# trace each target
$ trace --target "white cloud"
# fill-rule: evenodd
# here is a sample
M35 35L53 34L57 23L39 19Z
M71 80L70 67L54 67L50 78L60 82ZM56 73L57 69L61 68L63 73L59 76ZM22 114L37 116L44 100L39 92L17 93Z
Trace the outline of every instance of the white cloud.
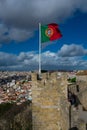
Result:
M38 53L36 52L22 52L18 55L10 54L2 52L0 52L0 70L38 70ZM87 61L85 60L83 60L83 58L79 56L80 57L59 57L58 54L53 52L48 51L43 53L42 54L41 59L42 69L54 70L63 69L67 70L78 69L87 69Z
M80 45L73 44L69 45L65 44L65 46L64 44L58 53L58 56L65 57L69 57L78 56L82 56L87 55L87 49L85 49Z

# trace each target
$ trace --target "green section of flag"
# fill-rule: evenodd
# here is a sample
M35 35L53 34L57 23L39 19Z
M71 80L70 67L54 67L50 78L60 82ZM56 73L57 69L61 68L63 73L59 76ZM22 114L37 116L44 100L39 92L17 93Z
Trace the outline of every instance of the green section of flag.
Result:
M41 26L41 43L46 42L50 40L48 36L46 35L46 31L48 28L48 26Z

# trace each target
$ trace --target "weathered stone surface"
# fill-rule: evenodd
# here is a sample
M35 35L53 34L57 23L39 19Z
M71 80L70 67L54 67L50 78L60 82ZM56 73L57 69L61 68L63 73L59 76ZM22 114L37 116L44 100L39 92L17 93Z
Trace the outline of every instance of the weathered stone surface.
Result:
M32 112L33 130L68 130L69 126L68 109L69 105L67 101L67 80L66 75L64 75L58 79L56 77L56 73L52 73L49 77L48 81L47 79L44 85L44 80L46 79L46 75L43 76L43 80L41 81L37 81L37 83L35 86L33 81L32 96L33 94L32 101Z

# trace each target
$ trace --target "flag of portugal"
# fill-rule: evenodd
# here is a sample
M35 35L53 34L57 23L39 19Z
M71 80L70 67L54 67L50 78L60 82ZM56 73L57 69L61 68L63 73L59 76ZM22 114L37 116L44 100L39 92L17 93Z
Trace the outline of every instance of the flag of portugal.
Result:
M50 24L44 26L41 26L41 43L51 41L58 39L62 37L62 35L58 27L58 24L54 23Z

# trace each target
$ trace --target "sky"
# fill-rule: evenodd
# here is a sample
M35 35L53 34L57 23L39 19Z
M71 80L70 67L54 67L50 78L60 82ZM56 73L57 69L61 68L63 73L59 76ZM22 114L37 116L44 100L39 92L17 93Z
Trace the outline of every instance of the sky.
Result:
M38 70L38 63L39 63L38 59L39 37L38 23L40 22L42 25L46 25L50 23L57 23L61 32L63 36L59 39L54 41L48 42L43 44L44 46L41 51L41 61L42 69L53 70L87 70L87 0L35 0L0 0L0 70L11 70L15 71L16 70L22 71Z

